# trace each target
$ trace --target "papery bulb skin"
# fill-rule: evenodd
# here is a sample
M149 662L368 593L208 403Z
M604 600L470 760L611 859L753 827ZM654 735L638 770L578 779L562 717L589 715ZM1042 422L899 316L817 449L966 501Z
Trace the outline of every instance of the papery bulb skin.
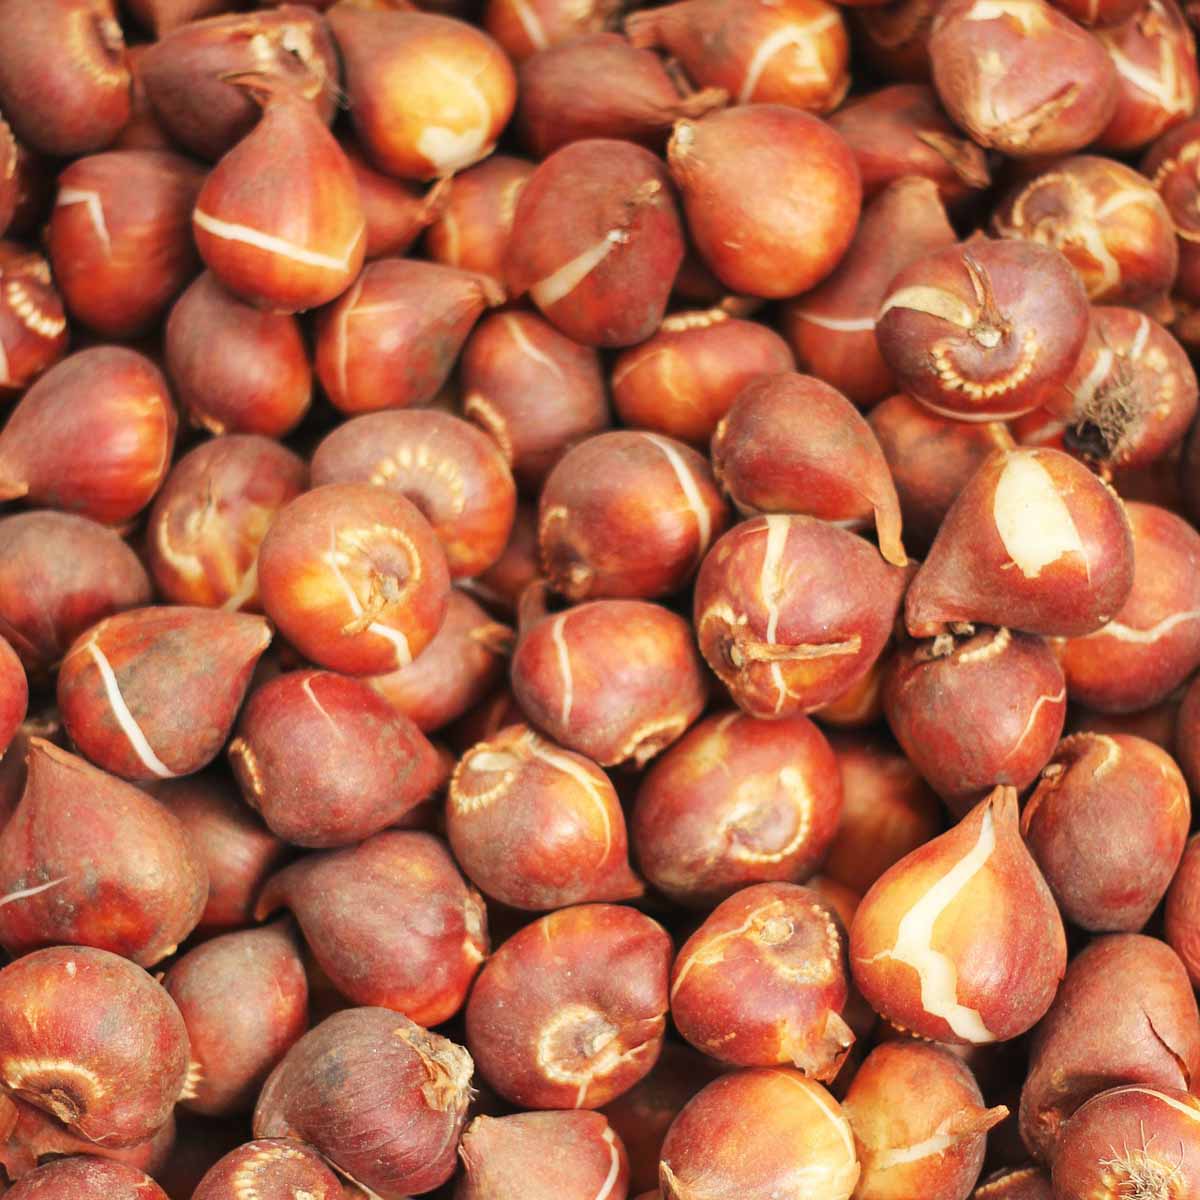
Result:
M110 0L5 0L0 6L0 24L5 30L4 48L0 53L0 105L17 138L39 152L58 157L71 157L99 150L112 142L128 119L131 111L131 77L125 61L125 42Z
M516 79L511 65L499 46L483 31L448 17L422 12L376 12L344 3L330 12L327 18L342 54L354 128L366 155L382 171L401 178L424 180L450 175L487 157L512 113L516 96Z
M754 382L746 387L718 426L712 441L713 470L741 513L800 513L851 528L874 527L884 559L900 568L908 564L901 538L901 513L887 462L868 424L844 395L817 378L791 373Z
M260 1096L254 1115L255 1138L294 1138L308 1142L336 1168L385 1200L401 1200L410 1194L431 1190L449 1179L455 1168L455 1151L471 1095L472 1060L464 1049L443 1037L420 1028L402 1015L378 1008L356 1008L334 1014L300 1039L270 1076Z
M151 581L133 550L110 528L74 514L45 511L14 514L0 520L0 634L10 642L30 676L43 677L55 666L79 634L115 612L145 605L151 598Z
M721 1062L739 1066L794 1066L808 1078L828 1082L836 1076L856 1037L842 1015L850 992L845 932L831 908L813 890L786 882L753 884L720 903L682 947L672 969L671 1014L677 1029L693 1046Z
M16 242L0 241L0 397L0 401L19 394L63 357L67 347L68 333L62 298L53 281L48 263L41 255Z
M192 1195L192 1200L239 1200L249 1192L258 1200L291 1200L297 1196L309 1197L313 1200L343 1200L345 1193L341 1181L318 1151L301 1142L282 1138L250 1141L225 1155L207 1171Z
M1185 1088L1200 1066L1200 1016L1185 966L1171 948L1157 939L1140 935L1115 935L1094 940L1072 960L1054 1003L1031 1038L1029 1071L1021 1092L1019 1120L1022 1141L1035 1160L1053 1162L1062 1132L1081 1103L1106 1088L1135 1083L1150 1087Z
M320 120L327 126L336 112L339 92L337 51L324 20L309 6L281 4L272 11L225 14L191 22L166 32L145 51L137 71L156 117L176 144L201 159L215 162L249 133L260 120L261 108L235 80L247 74L288 89L311 105Z
M783 329L802 369L841 391L860 408L869 408L895 390L893 374L881 355L875 339L876 314L890 281L901 269L924 256L953 244L956 236L932 181L903 176L889 185L864 207L863 215L845 256L826 280L801 297L787 302L783 311Z
M511 235L504 256L505 283L512 298L528 295L540 312L562 333L587 346L624 347L646 340L661 323L684 252L683 230L669 175L661 161L641 146L610 139L589 139L564 146L539 166L520 192Z
M266 91L253 77L246 83L265 106L259 123L217 163L201 189L191 218L199 255L218 281L242 300L272 312L300 312L331 301L349 287L361 269L365 246L365 217L353 171L342 150L308 102L278 84Z
M805 292L829 275L850 245L860 213L861 187L857 165L848 144L825 123L803 111L778 104L742 105L676 124L667 152L671 173L681 192L689 233L703 260L725 286L740 294L781 299ZM748 190L742 181L753 178L760 184Z
M787 0L780 4L766 4L753 0L687 0L630 15L624 27L635 47L657 47L679 61L697 86L724 88L734 104L772 103L823 113L837 107L849 86L847 31L839 8L819 0Z
M285 673L255 689L243 712L228 754L244 797L276 835L292 844L310 847L331 847L354 843L396 822L436 790L439 772L436 751L410 720L392 709L366 682L325 671L304 670Z
M524 1108L600 1108L649 1073L661 1050L667 1015L671 939L658 923L629 907L593 903L561 909L532 922L501 945L483 967L466 1008L466 1039L484 1080L505 1099Z
M452 187L451 179L440 180L427 188L379 172L366 161L353 139L343 137L340 143L356 177L367 225L365 257L368 261L384 256L404 254L430 225L441 217L447 207Z
M604 772L584 756L561 749L524 725L512 725L472 747L460 760L449 786L445 818L449 842L465 874L488 896L516 909L542 911L585 902L629 900L639 898L646 889L630 868L625 820L616 790Z
M315 362L317 375L328 398L340 412L352 415L376 410L426 405L446 382L470 330L486 308L500 304L504 295L492 279L443 265L406 259L387 258L368 264L350 288L338 300L318 314Z
M1016 789L999 787L952 829L902 858L874 884L860 905L850 932L850 957L855 983L872 1007L890 1022L918 1036L956 1044L979 1045L1012 1039L1031 1028L1048 1010L1066 966L1066 935L1051 893L1019 836Z
M189 1076L180 1104L189 1111L212 1116L251 1112L260 1086L289 1048L308 1028L308 985L297 941L283 923L228 933L196 946L174 962L163 978L163 987L178 1006L187 1027L190 1046Z
M440 1025L458 1011L489 948L486 913L481 896L465 883L443 842L428 833L390 830L372 836L358 846L306 856L274 876L264 887L255 913L260 918L284 906L294 914L312 954L335 987L354 1004L391 1008L424 1026Z
M1067 712L1067 686L1054 652L1042 638L1001 629L985 629L956 638L947 634L930 642L903 645L889 669L884 684L884 710L891 730L912 763L957 816L963 816L986 793L999 784L1023 790L1035 781L1057 746Z
M24 668L16 652L4 638L0 636L0 759L10 746L26 716L29 694L28 682Z
M308 411L313 391L313 374L306 345L296 318L287 313L267 312L230 294L210 272L204 272L183 292L167 319L164 342L165 368L185 417L193 424L212 434L256 434L277 439L292 431ZM210 352L214 343L223 347L220 356Z
M197 274L198 261L190 230L191 211L204 178L203 168L179 155L157 150L119 150L78 159L59 174L57 195L46 236L49 257L66 306L74 318L105 338L126 339L152 331L176 294Z
M167 1195L150 1176L134 1167L103 1160L89 1154L50 1162L19 1181L5 1193L9 1200L168 1200Z
M148 519L146 557L156 585L165 598L177 604L252 611L257 608L257 552L276 513L304 490L308 472L302 460L277 442L261 436L233 434L203 442L177 461L155 500Z
M120 346L101 346L74 353L46 372L23 396L0 433L0 499L22 498L28 503L76 513L107 524L120 524L132 518L151 500L169 469L176 428L176 417L163 376L147 357Z
M1133 541L1129 520L1116 493L1071 456L1052 449L1021 449L996 453L984 462L952 505L905 598L905 622L912 637L934 637L956 622L985 623L1048 636L1080 636L1097 630L1120 610L1133 588Z
M965 1200L983 1165L988 1131L1009 1115L1006 1107L987 1108L970 1068L944 1047L910 1041L881 1043L869 1054L856 1073L843 1101L843 1111L853 1130L862 1172L855 1195L863 1200L899 1200L919 1193L928 1200Z
M1065 257L1055 249L1029 242L997 241L977 235L966 242L938 250L906 266L888 283L875 321L879 352L894 376L898 387L941 415L968 421L1006 420L1038 408L1068 379L1089 333L1089 309L1082 283Z
M653 765L640 783L630 825L638 863L653 886L678 904L705 909L750 885L776 880L792 883L806 880L818 868L838 828L843 797L835 757L820 730L802 714L769 721L734 712L716 713L702 720Z
M737 705L752 716L773 719L811 711L837 698L867 674L889 639L905 581L904 571L886 563L877 550L862 538L813 517L772 514L738 524L715 543L701 566L694 591L694 621L700 648L708 664L728 688Z
M836 1099L820 1084L807 1079L797 1071L784 1068L755 1068L728 1073L705 1087L684 1108L665 1137L660 1166L660 1189L663 1200L684 1200L697 1195L709 1200L798 1200L818 1194L825 1200L850 1200L860 1174L852 1130Z
M536 313L513 311L486 316L468 337L460 362L463 416L480 427L497 443L522 493L536 494L547 475L571 445L611 425L604 380L597 351L569 339Z
M262 617L199 607L155 606L108 617L83 634L64 658L57 682L58 704L71 739L90 760L107 771L133 781L164 779L199 771L217 756L231 729L257 661L271 640L272 629Z
M445 556L432 528L415 506L403 497L369 484L331 484L302 494L281 510L260 546L258 565L260 598L265 612L299 651L316 664L351 675L383 674L408 664L428 645L444 618L450 582Z
M73 1133L111 1148L135 1145L150 1138L168 1119L185 1082L188 1057L187 1031L178 1009L163 989L138 966L112 953L79 946L61 946L26 954L0 972L0 1082L5 1090L57 1117Z
M620 0L497 0L487 0L482 23L517 65L535 52L570 40L579 36L603 31L618 26L623 6Z
M971 1200L1054 1200L1049 1172L1037 1167L1019 1167L1010 1169L1003 1168L987 1176L971 1194Z
M1179 267L1174 290L1178 298L1193 303L1200 298L1200 253L1197 249L1197 235L1200 231L1200 214L1196 205L1197 187L1200 182L1197 165L1197 134L1200 129L1200 122L1191 118L1167 132L1153 143L1139 166L1161 197L1177 236Z
M0 943L13 956L53 944L83 944L122 955L148 967L171 954L196 926L205 907L208 887L206 868L180 821L143 791L111 776L41 738L30 739L26 790L16 811L0 833L0 893L7 903L0 910Z

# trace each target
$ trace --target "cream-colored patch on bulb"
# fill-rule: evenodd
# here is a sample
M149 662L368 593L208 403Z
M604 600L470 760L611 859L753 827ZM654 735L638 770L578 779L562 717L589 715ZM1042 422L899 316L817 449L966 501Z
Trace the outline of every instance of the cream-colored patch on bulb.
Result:
M66 882L69 876L63 876L42 884L21 889L10 892L0 897L0 907L36 896Z
M568 613L563 613L554 619L551 628L551 637L555 649L557 662L561 678L562 690L560 713L560 723L565 731L569 725L574 701L574 683L569 652L564 633L564 626Z
M597 809L604 833L604 842L600 860L604 860L610 852L612 844L612 827L609 807L598 780L587 772L582 765L567 755L554 749L551 743L531 733L527 735L526 743L530 756L567 775L574 780Z
M614 1132L609 1126L601 1136L608 1148L610 1156L609 1168L605 1179L593 1200L607 1200L612 1193L620 1173L621 1157L616 1141Z
M207 213L198 207L193 212L193 223L214 237L247 245L266 253L278 255L304 265L340 272L347 271L356 248L365 230L365 224L361 225L347 242L346 249L339 255L331 255L318 252L246 225L222 220Z
M1019 25L1021 33L1026 36L1031 36L1048 27L1049 23L1044 6L1039 0L979 0L965 13L962 19L972 21L998 20L1008 16Z
M871 1169L877 1171L885 1171L898 1166L907 1165L925 1158L941 1154L955 1146L961 1139L962 1135L949 1131L946 1127L953 1118L939 1125L939 1131L920 1141L904 1146L879 1151L871 1156Z
M873 332L877 323L872 316L845 318L835 318L796 308L794 315L807 322L827 330L839 332Z
M887 297L880 309L877 320L881 320L891 309L907 309L943 320L962 329L972 329L978 317L976 311L958 296L946 289L927 285L913 285L898 289Z
M794 50L787 74L788 80L793 86L811 82L818 84L827 82L830 73L820 58L821 34L842 24L842 18L838 12L830 10L813 20L784 26L762 40L748 63L742 86L737 97L737 104L750 103L763 75L772 59L783 50Z
M783 594L782 561L790 526L787 516L771 515L765 518L767 534L760 574L760 593L767 615L765 639L768 644L775 644ZM776 690L775 713L780 712L789 695L789 690L783 676L780 662L771 662L770 675Z
M83 204L89 219L106 255L112 257L112 243L103 208L102 200L98 192L70 187L64 187L59 190L56 201L56 207L64 207L76 204Z
M569 260L551 274L533 284L529 289L529 294L536 304L543 310L552 306L567 296L619 246L629 241L629 233L622 229L613 229L573 258Z
M566 382L561 366L533 344L523 329L517 317L511 314L506 314L500 318L505 329L521 351L526 355L543 366L562 383Z
M487 153L492 123L492 112L486 96L471 75L465 74L449 63L432 56L424 65L426 69L437 71L444 76L450 85L455 99L475 111L475 122L461 129L439 124L429 124L422 129L416 141L416 149L433 167L440 176L446 176L472 165Z
M653 433L644 433L644 437L658 448L667 460L675 476L688 508L695 518L698 534L697 556L702 556L711 541L711 514L701 495L695 476L676 448L666 439Z
M1042 466L1035 452L1015 452L1008 457L996 486L993 503L993 519L1008 556L1026 579L1038 578L1043 570L1069 553L1078 553L1087 568L1086 551L1075 523L1049 472Z

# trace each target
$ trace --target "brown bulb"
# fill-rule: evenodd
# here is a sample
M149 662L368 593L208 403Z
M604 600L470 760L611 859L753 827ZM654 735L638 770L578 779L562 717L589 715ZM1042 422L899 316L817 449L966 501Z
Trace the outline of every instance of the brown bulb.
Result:
M28 702L28 684L25 671L18 656L9 643L0 636L0 760L11 744L25 718Z
M151 1177L136 1168L119 1163L103 1161L88 1154L50 1162L18 1182L5 1194L12 1200L168 1200L167 1195Z
M19 198L19 190L18 165L20 153L19 147L8 123L0 115L0 237L7 231L16 210Z
M66 350L68 337L62 299L53 282L48 263L41 255L17 243L0 241L0 400L19 394L62 357Z
M488 0L484 10L483 22L488 31L500 44L514 62L520 63L536 51L560 44L580 35L595 33L619 24L622 6L619 0Z
M189 286L173 307L165 328L164 351L166 370L183 411L191 423L215 435L245 433L277 438L291 432L308 410L312 393L312 371L307 348L297 320L287 313L267 312L228 293L210 272L203 273ZM214 343L222 346L221 355L210 353Z
M314 1149L298 1141L282 1139L259 1139L238 1147L225 1155L207 1171L192 1194L192 1200L242 1200L248 1193L256 1200L293 1200L298 1196L316 1200L342 1200L345 1194L342 1183L323 1157Z
M193 212L193 228L199 253L218 281L243 300L273 312L295 312L315 307L336 298L351 284L361 268L365 244L365 219L353 171L340 147L308 102L278 83L267 84L257 77L248 77L244 85L263 106L262 118L246 137L223 156L206 179Z
M79 351L52 368L27 391L0 433L0 499L24 498L28 503L77 513L105 523L118 524L130 519L151 500L169 469L177 421L163 376L149 359L124 347L106 346Z
M74 943L111 951L149 967L171 954L196 926L205 907L208 885L205 867L181 822L143 791L110 776L40 738L30 740L26 789L17 810L0 834L0 943L13 956L51 944Z
M152 33L156 39L180 26L202 18L218 14L228 9L231 0L126 0L126 6L138 22Z
M851 929L850 958L855 982L870 1005L886 1020L920 1037L960 1044L978 1045L1011 1039L1032 1028L1050 1006L1066 966L1066 941L1062 923L1052 895L1020 838L1016 789L999 787L953 828L902 858L873 885L859 906Z
M368 163L353 139L341 138L341 145L355 175L366 219L366 237L365 258L369 261L383 256L405 254L426 228L442 216L450 197L452 185L450 178L440 180L423 191L418 185L395 178L377 170Z

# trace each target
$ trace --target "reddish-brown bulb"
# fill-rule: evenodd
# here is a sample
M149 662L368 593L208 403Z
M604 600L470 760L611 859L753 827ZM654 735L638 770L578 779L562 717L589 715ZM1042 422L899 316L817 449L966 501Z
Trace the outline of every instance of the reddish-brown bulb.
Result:
M1200 297L1200 210L1196 195L1200 187L1200 146L1197 141L1200 130L1200 121L1192 118L1174 128L1154 142L1141 164L1141 169L1161 196L1177 235L1179 270L1175 282L1175 294L1185 301L1195 303Z
M578 36L602 31L617 25L623 6L620 0L488 0L483 13L483 24L515 63L519 63L535 52L564 42Z
M298 1196L319 1200L342 1200L345 1194L342 1183L323 1157L314 1149L298 1141L282 1139L258 1139L238 1147L225 1155L206 1172L192 1195L192 1200L241 1200L249 1194L256 1200L291 1200Z
M87 1155L82 1155L50 1162L17 1182L5 1195L10 1200L168 1200L167 1195L150 1176L137 1168Z
M60 359L66 350L68 338L62 299L53 282L47 261L39 254L15 242L0 241L0 401L20 393Z
M439 180L427 189L413 183L395 178L377 170L367 162L352 139L343 137L340 142L357 180L367 225L365 257L369 261L386 255L401 255L407 252L424 230L441 217L449 200L452 184L449 178Z
M28 705L29 689L25 671L20 659L10 644L0 636L0 760L11 744L25 718Z

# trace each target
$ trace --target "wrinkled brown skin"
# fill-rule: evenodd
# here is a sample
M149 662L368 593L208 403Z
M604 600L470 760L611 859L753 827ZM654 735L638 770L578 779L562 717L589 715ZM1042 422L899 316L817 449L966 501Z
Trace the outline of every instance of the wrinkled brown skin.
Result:
M970 421L1006 420L1041 406L1068 379L1089 332L1089 309L1082 283L1066 258L1055 249L1030 242L994 240L977 233L966 242L932 252L906 266L885 287L876 324L878 348L898 387L943 416Z
M686 1200L697 1193L710 1200L769 1200L795 1191L798 1177L810 1194L825 1200L849 1200L860 1173L851 1129L837 1102L820 1084L810 1081L796 1071L783 1068L755 1068L729 1073L706 1086L683 1109L668 1132L662 1151L660 1182L662 1200Z
M380 170L403 179L427 180L452 174L487 157L512 114L516 96L516 78L511 64L500 48L485 32L464 22L434 14L412 11L372 11L360 6L340 5L326 14L341 54L347 96L354 127L367 158ZM464 144L452 151L430 154L424 135L432 130ZM466 104L461 94L467 80L481 100ZM481 128L480 117L485 110L487 119Z
M426 254L436 262L487 275L499 283L504 279L503 259L514 221L518 199L536 164L511 156L494 154L482 162L449 179L445 208L428 230L423 243Z
M939 416L901 392L876 405L866 418L888 463L900 504L906 542L912 550L925 551L933 541L950 506L980 465L996 450L1015 450L1015 443L1007 426L1000 422L971 423Z
M513 299L528 294L540 312L561 332L584 345L619 348L640 343L652 335L662 320L684 252L683 228L667 169L657 157L634 143L599 138L570 143L542 162L520 192L512 231L504 255L505 283ZM574 286L553 277L581 256L593 251L604 255Z
M455 1168L455 1153L471 1094L472 1059L461 1047L383 1008L354 1008L332 1015L298 1041L268 1079L253 1115L255 1138L291 1137L308 1142L338 1169L385 1200L396 1200L437 1187L449 1179Z
M987 1131L1008 1116L1006 1107L986 1108L978 1085L968 1066L943 1047L909 1041L883 1043L873 1050L858 1069L842 1103L844 1113L853 1130L862 1172L855 1194L857 1200L908 1200L918 1194L925 1200L965 1200L983 1165Z
M718 306L704 311L684 311L667 316L657 332L645 342L622 352L613 364L611 379L614 408L624 425L656 431L706 451L713 432L743 388L760 377L772 376L793 370L796 364L791 349L779 334L758 322L740 319Z
M257 662L273 635L269 624L262 617L215 609L174 605L147 607L109 616L80 636L64 658L58 675L57 700L65 727L75 745L96 765L131 782L145 782L193 773L210 764L227 741Z
M1049 1173L1037 1167L1018 1167L1014 1168L1003 1168L987 1176L971 1194L971 1200L1054 1200Z
M40 375L61 359L67 348L68 334L62 299L51 277L49 265L43 256L16 242L0 241L0 342L6 364L0 384L0 402L19 394Z
M258 1200L290 1200L301 1195L316 1200L344 1200L343 1184L318 1152L301 1142L282 1139L258 1139L238 1147L221 1158L205 1175L192 1195L192 1200L239 1200L248 1195Z
M79 351L52 367L28 390L12 412L0 435L0 499L21 498L33 505L74 512L106 524L120 524L132 518L151 500L169 469L177 422L164 377L148 358L124 347L102 346Z
M528 720L565 748L582 753L605 768L631 761L640 766L678 739L699 716L707 703L709 685L687 621L659 605L640 600L611 599L591 601L561 612L545 615L521 631L511 666L511 687Z
M821 865L822 874L862 895L891 865L941 832L943 822L937 798L903 753L881 737L856 734L832 735L831 743L840 772L843 800L838 828Z
M149 975L126 959L101 950L64 945L28 954L0 971L0 1085L9 1092L58 1117L73 1133L111 1148L135 1145L148 1139L167 1122L185 1081L189 1045L183 1019L173 1001Z
M307 6L280 5L275 11L215 16L169 31L145 51L138 71L156 116L175 143L201 158L215 162L256 126L261 111L248 94L230 80L249 71L291 87L311 103L319 118L328 125L338 107L338 53L324 21Z
M444 622L425 650L408 666L387 674L368 677L367 682L395 711L411 719L422 732L428 733L441 729L490 696L503 681L514 638L512 629L495 621L465 592L452 588Z
M1193 31L1179 6L1171 0L1149 0L1143 8L1126 22L1096 31L1096 36L1116 66L1116 111L1096 142L1099 148L1111 153L1124 153L1142 149L1162 134L1192 116L1200 91ZM1153 80L1151 88L1143 86Z
M1031 240L1058 248L1078 272L1093 304L1134 304L1171 290L1178 269L1179 253L1171 217L1149 179L1133 169L1111 159L1080 154L1055 163L1012 192L993 213L990 226L999 237Z
M842 790L835 757L820 730L803 714L766 722L739 712L722 712L703 719L659 759L641 781L632 815L631 831L639 865L654 886L678 904L707 909L747 885L772 881L801 882L815 872L840 825Z
M32 5L21 0L5 0L0 5L0 26L5 29L4 49L0 54L0 106L18 139L41 153L65 158L101 149L113 140L129 118L131 78L124 60L125 44L111 5L104 0L47 0Z
M181 822L209 876L209 896L195 932L204 936L246 927L252 922L254 902L263 883L289 854L289 848L263 825L260 819L244 804L233 781L222 771L215 770L155 785L153 795Z
M435 790L439 773L436 752L414 723L387 704L365 681L322 671L304 670L286 673L254 690L242 714L228 754L244 797L276 835L293 844L311 847L329 847L355 843L397 821Z
M340 412L352 415L376 410L425 405L434 398L451 373L465 339L485 309L501 303L503 295L492 278L437 263L387 257L368 264L342 295L317 314L315 367L324 392Z
M408 664L429 644L445 617L450 581L445 555L434 531L413 503L389 490L360 483L316 487L282 508L260 546L258 565L260 598L265 612L300 653L316 664L351 675L382 674ZM347 598L347 588L355 594L353 604Z
M663 1141L672 1122L686 1103L704 1086L722 1071L712 1060L679 1042L666 1041L657 1063L647 1076L601 1109L625 1147L630 1163L629 1191L632 1196L649 1189L658 1200L658 1167Z
M987 628L965 639L941 638L933 642L907 643L895 656L884 685L884 709L890 728L912 763L957 816L963 816L985 794L1000 783L1023 790L1034 781L1054 751L1063 730L1067 707L1067 687L1053 651L1041 637Z
M809 1078L827 1082L835 1078L856 1036L841 1015L850 996L845 931L831 906L813 890L790 883L772 882L747 886L718 905L681 949L672 969L671 1012L676 1029L695 1047L719 1061L737 1066L794 1066Z
M749 383L718 426L712 442L713 471L739 511L746 513L800 513L850 528L874 527L884 559L896 566L908 565L902 541L899 503L888 465L869 425L844 395L820 379L791 373Z
M199 263L190 233L191 212L204 177L203 168L180 155L154 150L119 150L78 159L59 174L58 199L46 231L46 244L58 287L73 318L105 338L127 339L151 332L177 294L196 275Z
M636 47L656 47L679 61L696 86L723 88L738 105L773 103L822 113L837 107L849 86L847 31L838 9L820 0L789 0L776 4L763 4L755 0L687 0L633 14L624 21L628 37ZM782 36L791 35L762 61L759 57L765 45Z
M624 1146L603 1115L592 1112L526 1112L504 1117L478 1116L465 1131L459 1151L465 1172L455 1192L455 1200L591 1200L598 1196L626 1196L629 1184L629 1162Z
M1200 834L1188 840L1179 866L1168 891L1165 912L1165 939L1182 960L1195 987L1200 981Z
M1031 1154L1042 1163L1054 1161L1063 1128L1081 1103L1104 1089L1125 1084L1186 1089L1200 1068L1200 1016L1185 966L1169 946L1154 938L1137 935L1116 935L1095 940L1073 959L1051 1008L1031 1039L1029 1072L1021 1093L1020 1126L1022 1139Z
M457 1012L489 947L486 913L481 897L464 880L442 841L423 832L388 830L354 847L304 856L268 881L256 907L258 920L285 905L293 913L318 964L340 992L355 1004L390 1008L427 1027L439 1025Z
M934 85L950 117L980 145L1017 158L1069 153L1088 145L1106 128L1117 107L1117 72L1109 56L1090 34L1045 2L1000 9L979 20L973 12L973 0L947 0L934 17L928 48Z
M10 644L0 636L0 759L8 749L26 716L28 707L29 689L25 671L17 654Z
M656 922L629 907L595 903L561 909L526 926L498 948L481 971L466 1008L466 1039L484 1080L507 1101L523 1108L600 1108L649 1074L661 1050L668 1006L668 981L672 952L671 938Z
M150 1176L133 1167L88 1156L81 1156L51 1162L17 1183L5 1193L6 1200L170 1200Z
M753 518L734 527L715 543L699 569L694 594L694 622L700 649L737 704L750 715L770 719L811 711L837 698L869 672L890 637L906 581L905 572L886 563L874 546L856 535L812 517L775 514Z
M524 146L539 160L571 142L591 137L618 138L661 152L674 121L687 117L695 117L725 104L728 94L719 87L683 96L660 57L650 50L634 47L625 36L613 33L596 33L538 52L521 63L518 73L519 94L515 125Z
M312 393L312 373L305 344L297 319L287 313L267 312L236 298L224 289L209 271L202 273L174 304L167 321L164 343L166 369L182 409L189 421L213 434L257 434L274 438L288 434L308 411ZM222 354L210 353L214 344L222 345Z
M308 1027L308 985L297 942L286 923L261 928L249 928L221 935L196 947L175 961L162 980L163 986L179 1008L188 1031L190 1054L188 1080L180 1103L190 1111L214 1117L251 1112L264 1079Z
M1134 583L1133 541L1129 518L1116 494L1070 455L1049 448L996 452L978 469L951 507L905 598L905 622L912 637L934 637L956 622L993 624L1047 636L1083 636L1110 621L1129 597Z
M1200 249L1197 245L1197 236L1200 232L1200 207L1197 203L1197 193L1200 179L1196 141L1200 130L1200 119L1192 118L1175 127L1154 142L1142 161L1140 169L1150 180L1162 198L1178 236L1179 270L1174 286L1175 296L1192 303L1200 299Z
M263 105L263 115L251 131L223 156L206 178L193 211L193 233L201 258L220 284L247 303L274 312L294 313L327 304L347 289L361 272L365 245L365 217L354 172L340 147L310 103L280 83L265 87L253 76L248 85ZM292 252L213 232L212 222L244 227L323 258L323 262L302 261Z
M632 900L644 894L644 884L630 871L625 819L616 790L603 771L584 756L560 749L524 725L512 725L465 752L451 779L445 812L446 832L456 859L470 879L488 896L518 910L544 911L585 902Z
M179 604L254 611L258 608L256 559L260 544L276 513L305 489L309 472L303 460L277 442L258 435L232 434L202 442L175 463L149 513L146 532L146 558L157 588L167 600Z
M1186 781L1171 756L1154 744L1131 735L1077 734L1062 741L1027 804L1022 817L1022 833L1066 919L1091 932L1135 932L1142 929L1165 894L1179 864L1189 830L1191 812ZM1128 853L1130 846L1138 847L1135 857Z
M450 194L450 180L440 181L425 190L412 183L394 178L378 171L368 163L351 137L342 136L340 143L355 175L367 223L365 259L369 261L387 255L402 255L407 252L423 231L443 214Z
M681 194L691 239L705 263L727 287L739 293L767 298L791 297L810 289L831 273L849 247L857 226L862 198L858 168L848 144L819 118L785 105L753 104L723 110L694 121L678 121L668 147L668 164ZM758 181L754 188L744 186L747 179Z
M942 202L950 206L961 202L990 185L989 163L982 149L964 135L948 120L931 87L918 83L901 83L874 90L842 106L828 118L830 125L849 143L859 165L865 201L870 199L904 176L919 176L935 184Z
M1138 1197L1139 1192L1151 1200L1182 1200L1198 1193L1200 1181L1200 1100L1181 1089L1125 1087L1097 1095L1080 1107L1064 1132L1059 1153L1051 1173L1056 1200L1121 1200L1125 1196Z
M895 390L894 379L876 344L874 325L879 305L894 275L912 263L955 242L957 236L950 224L935 185L930 180L905 177L889 184L866 205L850 246L830 276L810 292L784 304L782 326L801 368L837 388L862 409L870 408Z
M505 549L515 516L516 490L510 470L495 442L472 424L450 413L420 409L411 411L371 413L345 422L323 439L313 456L311 468L313 486L353 483L370 484L405 497L415 505L430 523L443 549L452 578L470 578L493 566Z
M1034 1026L1050 1006L1066 966L1066 942L1062 921L1051 893L1019 835L1016 789L999 787L955 827L904 857L880 877L862 900L851 928L850 959L854 980L868 1002L884 1019L922 1038L958 1044L981 1044L1014 1038ZM930 951L945 956L954 968L948 994L931 988L933 1009L927 1007L917 969L910 963L900 924L922 902L924 906L911 921L922 927L911 943L918 954ZM960 888L951 894L926 897L972 853L974 869Z
M86 944L123 955L147 967L169 955L197 925L206 903L208 882L205 866L182 824L145 792L107 774L39 737L30 739L26 788L17 810L0 833L0 893L7 901L0 910L0 943L13 956L50 944Z
M658 434L633 430L616 430L591 437L569 449L547 476L539 497L539 546L541 563L553 589L573 602L606 597L659 598L679 591L687 584L713 540L727 526L729 512L707 459L689 446Z
M462 414L481 428L497 443L521 491L534 496L552 467L572 443L609 427L611 421L599 358L595 350L575 343L535 313L515 311L489 315L476 326L465 346L460 363Z

